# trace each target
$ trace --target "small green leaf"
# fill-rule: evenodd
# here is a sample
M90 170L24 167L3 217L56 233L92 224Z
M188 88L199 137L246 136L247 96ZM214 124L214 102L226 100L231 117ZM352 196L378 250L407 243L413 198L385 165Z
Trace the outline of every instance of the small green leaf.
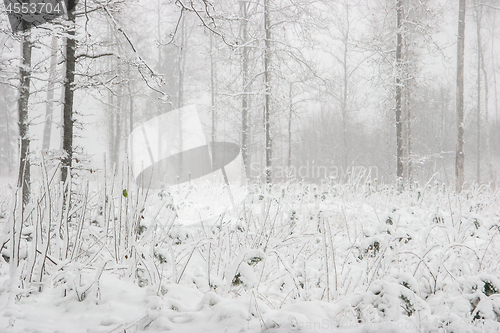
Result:
M126 189L124 189L123 192L123 196L127 198L128 197L128 193Z

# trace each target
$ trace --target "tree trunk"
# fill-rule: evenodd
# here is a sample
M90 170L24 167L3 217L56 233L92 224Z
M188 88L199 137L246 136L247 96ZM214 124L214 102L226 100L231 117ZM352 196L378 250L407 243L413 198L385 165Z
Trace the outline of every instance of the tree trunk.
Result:
M32 45L30 39L30 32L24 25L22 35L22 66L20 66L20 80L18 106L18 115L19 119L18 123L19 127L20 145L20 159L18 181L18 188L20 188L22 192L22 197L23 211L24 213L24 207L28 204L30 196L30 172L29 149L30 141L29 134L28 103L30 95L31 63L31 59ZM23 24L26 25L25 21Z
M156 18L157 30L157 41L158 45L157 50L157 69L158 73L164 74L162 70L162 64L164 60L163 58L162 45L162 17L160 7L161 9L161 5L160 1L157 1L157 14ZM162 126L157 126L157 154L159 160L162 156L163 146L163 130ZM162 115L165 111L165 105L160 102L157 111L157 115ZM160 94L157 98L161 96Z
M58 45L56 36L52 36L51 45L51 54L50 61L49 76L47 90L46 112L44 130L43 135L42 150L47 151L50 147L50 143L52 123L53 116L54 100L54 86L56 73L57 61L57 45Z
M128 81L127 86L129 97L129 133L133 132L134 126L134 97L132 91L132 85L131 81L132 81L130 65L127 66Z
M344 170L347 170L348 164L348 147L347 143L348 123L347 116L348 118L348 82L348 67L347 60L348 62L349 43L350 24L349 17L349 4L345 3L346 26L346 30L344 31L343 40L344 47L343 52L343 90L341 106L342 114L342 123L343 153L343 166Z
M481 39L481 32L482 6L481 8L477 5L477 1L475 1L476 21L477 45L478 49L477 58L477 109L476 113L477 129L477 160L476 158L477 166L477 174L476 172L477 183L480 184L481 182L481 124L481 59L482 46Z
M265 153L266 175L266 183L271 183L272 179L272 173L271 169L272 165L272 146L270 128L270 112L271 96L270 73L271 44L271 33L268 0L264 0L264 22L265 38L264 61L264 74L265 96L264 117L265 139Z
M180 38L181 38L179 51L178 54L178 93L177 91L178 98L177 103L177 107L180 108L184 106L184 83L185 61L186 49L187 45L185 17L184 16L181 18L180 29Z
M121 129L122 121L122 113L121 115L123 104L123 88L121 82L118 87L117 95L118 95L116 99L117 101L114 120L115 120L114 129L114 141L113 145L114 149L112 153L113 159L112 163L118 165L119 161L119 151L120 151L122 128ZM119 64L118 67L118 77L122 78L122 72Z
M242 103L242 141L241 145L243 162L245 167L247 180L250 176L250 165L249 150L248 137L249 131L248 120L249 104L248 106L249 92L248 63L249 49L247 45L248 41L248 1L240 1L241 19L241 43L243 44L242 57L242 84L243 88Z
M4 164L7 168L7 173L9 176L12 175L13 167L14 164L13 157L14 154L11 139L13 137L11 133L12 129L11 128L11 108L9 104L8 105L9 99L8 95L11 95L7 93L7 87L3 85L2 90L5 106L4 104L5 116L5 140L4 144L5 148L5 157Z
M66 70L64 84L64 96L63 119L63 151L65 155L62 160L61 178L62 182L66 182L68 174L71 170L73 153L73 111L74 89L75 53L76 44L75 35L75 16L74 14L75 0L68 0L68 20L70 26L67 32L66 43Z
M114 144L115 142L114 138L115 136L115 116L114 97L112 92L108 90L107 103L107 112L109 116L108 121L108 149L110 166L112 167L116 163L114 154L115 150Z
M455 162L456 183L456 191L461 192L464 182L464 104L463 106L464 98L464 50L465 42L464 44L465 32L465 22L466 0L459 0L458 36L457 49L457 82L456 101L457 123L456 164Z
M216 150L215 151L216 134L217 121L216 112L216 84L217 80L216 75L216 67L214 53L214 38L212 33L210 33L210 80L211 102L211 138L212 166L214 170L215 166L216 156L215 158Z
M485 110L484 123L484 127L486 130L486 162L488 167L489 181L490 184L492 180L493 182L494 176L493 167L491 161L491 152L490 133L489 104L489 92L488 77L488 73L485 67L484 60L484 54L482 49L481 52L481 64L483 73L485 90L485 104L484 106Z
M495 118L497 125L499 122L499 115L498 100L497 83L496 74L497 70L493 70L493 80L495 100ZM495 38L493 37L491 39L492 43L491 47L492 53L492 68L495 69L495 64L496 66L495 59L496 53L495 46L495 42L494 44ZM492 36L495 36L496 12L494 10L493 15L493 16Z
M116 111L114 97L114 92L110 89L106 89L107 98L106 105L107 139L107 151L109 158L105 159L110 162L110 166L112 169L116 161L114 155L115 149L114 145L115 141L115 113ZM110 82L112 81L114 76L113 72L116 67L113 57L106 58L107 72L108 73L106 79ZM109 25L107 28L107 37L110 43L110 49L115 52L113 41L116 37L113 36L111 27Z
M288 157L287 164L288 170L289 172L291 167L292 161L292 126L293 106L293 83L290 83L289 90L289 108L288 129Z
M407 131L406 135L407 165L407 177L408 185L412 186L411 185L413 181L413 172L412 149L412 120L411 99L410 90L406 84L405 89L405 101L406 117ZM408 75L406 75L406 79L408 80Z
M485 110L484 122L485 124L484 128L486 128L486 161L488 168L489 180L490 184L494 179L494 174L493 167L491 161L490 129L489 108L489 88L488 73L486 69L484 58L484 51L481 43L478 44L482 47L478 48L482 73L484 78L485 98L484 108ZM481 11L482 13L482 5L480 5ZM494 36L494 28L492 36ZM495 70L492 71L495 73ZM494 39L494 37L491 38ZM478 40L481 41L481 39Z
M396 117L396 130L397 152L396 160L397 160L397 185L399 192L402 188L403 174L403 152L402 121L401 117L402 97L402 89L401 70L402 48L402 0L397 0L397 33L396 56L396 103L395 107Z
M182 108L184 105L184 81L186 46L187 48L185 16L182 16L180 24L180 38L181 38L179 51L178 52L178 75L177 108ZM182 129L183 127L182 116L183 115L179 114L179 120L178 124L179 132L179 151L184 151L183 142L183 133ZM184 167L183 155L179 154L178 176L181 177L183 173Z

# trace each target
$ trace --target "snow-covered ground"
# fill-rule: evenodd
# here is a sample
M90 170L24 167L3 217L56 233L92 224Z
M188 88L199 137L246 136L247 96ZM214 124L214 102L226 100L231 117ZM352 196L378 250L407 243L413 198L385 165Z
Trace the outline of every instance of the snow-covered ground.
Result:
M19 267L14 264L11 242L6 242L0 266L0 332L275 332L500 332L500 195L484 187L457 195L442 186L430 185L399 194L389 188L370 186L336 185L320 188L314 185L294 184L274 186L271 192L257 186L250 187L247 199L234 210L219 218L187 226L175 223L172 203L162 191L144 193L123 185L123 181L114 187L85 183L73 188L71 211L67 215L58 187L41 185L37 195L19 237ZM10 237L14 221L19 231L20 219L13 212L14 194L6 189L1 192L0 246Z

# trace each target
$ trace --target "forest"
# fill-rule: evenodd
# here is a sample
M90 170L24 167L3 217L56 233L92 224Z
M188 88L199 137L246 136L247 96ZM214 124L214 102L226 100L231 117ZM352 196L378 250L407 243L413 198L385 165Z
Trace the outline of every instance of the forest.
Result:
M497 75L500 71L500 1L491 0L6 0L0 7L0 321L1 332L362 332L486 332L500 330L500 119Z

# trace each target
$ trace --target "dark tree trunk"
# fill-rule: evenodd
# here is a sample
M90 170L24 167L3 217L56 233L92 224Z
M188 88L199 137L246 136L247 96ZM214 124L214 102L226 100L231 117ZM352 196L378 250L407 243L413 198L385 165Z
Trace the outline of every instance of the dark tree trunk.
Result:
M76 43L75 36L75 16L74 14L75 0L68 0L68 19L70 26L67 32L66 43L66 68L64 84L64 96L63 119L63 151L65 155L62 160L61 181L66 182L68 175L71 171L73 154L73 111L74 89L75 54Z
M28 132L29 128L28 109L28 103L30 95L31 62L32 45L30 39L30 33L28 29L23 29L22 38L22 65L20 68L20 80L18 106L18 111L19 121L18 119L20 142L20 159L18 181L18 188L22 190L23 212L25 206L28 204L30 196L30 171L29 150L30 140Z

